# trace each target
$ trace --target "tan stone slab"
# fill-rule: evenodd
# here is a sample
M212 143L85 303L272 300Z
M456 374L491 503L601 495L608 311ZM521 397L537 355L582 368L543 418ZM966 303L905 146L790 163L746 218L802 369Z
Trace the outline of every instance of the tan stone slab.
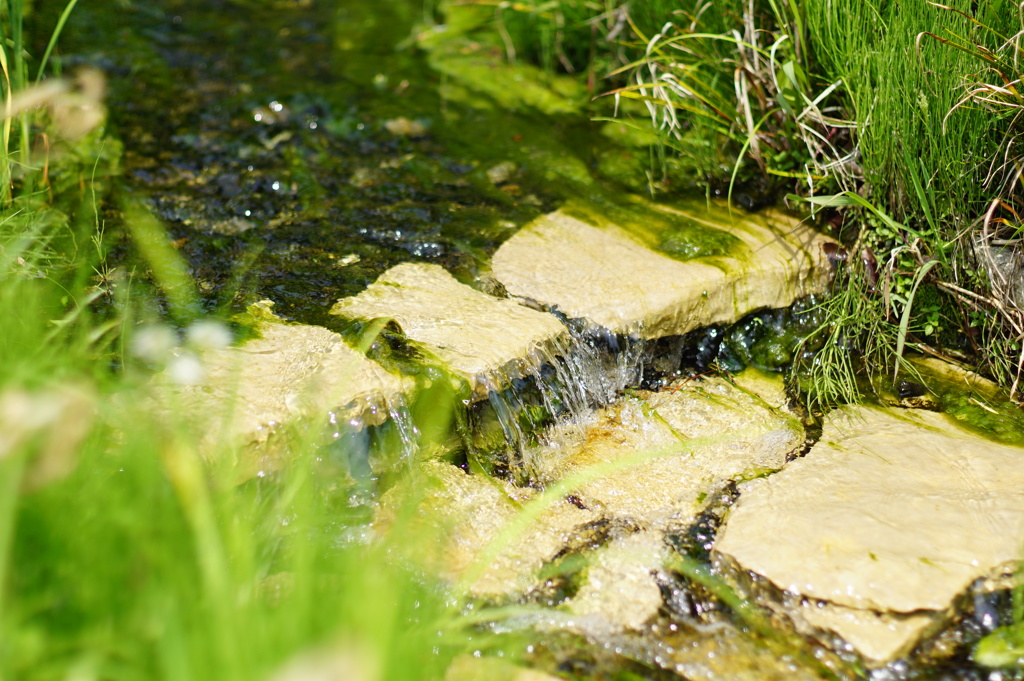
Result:
M468 474L458 467L443 461L424 461L419 464L421 474L400 483L384 495L377 525L386 529L402 510L404 504L415 503L416 509L417 536L427 539L422 546L413 547L413 558L444 579L453 582L470 580L465 586L472 596L499 598L521 594L536 586L539 570L563 549L579 528L599 517L594 512L581 509L562 499L543 510L535 520L518 532L506 532L522 512L522 507L537 496L536 490L517 487L509 483ZM502 536L506 539L478 576L467 577L495 539Z
M834 632L855 648L866 660L870 666L880 666L890 661L907 655L922 638L936 629L945 619L945 614L927 611L907 614L884 613L844 607L825 602L804 603L799 609L798 616L816 629Z
M567 329L553 316L527 308L508 300L491 297L460 283L440 266L420 263L405 263L388 270L373 284L357 296L339 300L330 313L350 319L393 318L408 338L424 346L455 372L465 377L476 391L485 393L489 387L502 384L506 377L531 373L567 336Z
M174 386L171 393L193 416L193 420L208 430L207 440L234 445L260 445L283 423L301 417L352 423L357 428L365 424L377 425L388 418L390 407L400 405L405 391L411 387L411 381L395 376L347 345L340 335L321 327L270 322L260 326L260 337L239 346L210 351L200 357L206 378L196 385Z
M614 224L597 227L560 212L553 212L530 223L499 248L492 261L493 273L513 297L533 300L575 318L581 318L612 331L650 338L681 334L714 323L730 323L761 307L786 307L798 298L822 289L829 276L821 246L827 239L792 221L776 217L777 227L757 223L754 219L738 220L727 229L746 244L745 253L737 258L705 258L682 262L651 250Z
M719 534L715 549L788 591L858 609L907 613L924 610L943 611L976 579L997 572L1019 559L1024 539L1024 449L990 442L960 429L953 420L934 412L861 407L835 411L828 416L821 439L806 456L791 463L782 472L748 484Z
M655 577L669 554L661 533L645 531L616 538L596 553L587 568L585 581L577 593L567 604L571 613L600 619L609 633L627 630L639 630L658 613L663 604L661 589ZM587 632L592 634L595 627L593 622Z
M602 410L574 443L566 443L566 438L554 438L557 445L535 454L525 462L545 482L587 475L589 471L600 471L596 478L585 482L577 492L584 503L615 517L629 519L651 529L688 522L702 509L705 497L731 480L782 468L788 455L801 448L804 431L794 417L772 407L753 394L736 388L719 378L685 384L675 391L643 393Z

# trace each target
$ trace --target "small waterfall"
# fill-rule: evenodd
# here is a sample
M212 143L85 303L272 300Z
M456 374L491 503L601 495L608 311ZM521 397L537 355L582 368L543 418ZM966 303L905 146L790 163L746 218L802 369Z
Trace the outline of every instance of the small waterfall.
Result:
M380 474L405 470L411 467L420 448L419 430L416 426L409 406L401 396L395 396L382 404L369 406L363 416L346 416L338 411L329 411L326 425L326 444L322 446L323 458L344 470L350 477L353 484L351 503L355 505L371 505L376 497ZM387 417L382 420L382 412L387 412ZM371 418L364 418L367 413Z
M488 398L470 408L470 438L467 444L471 454L493 471L524 479L539 446L550 448L553 440L582 437L584 427L593 417L595 410L610 403L627 387L639 384L642 376L648 344L632 336L624 336L570 322L568 337L534 349L530 356L518 362L508 375L495 377L485 382ZM502 435L501 443L494 441L497 429Z

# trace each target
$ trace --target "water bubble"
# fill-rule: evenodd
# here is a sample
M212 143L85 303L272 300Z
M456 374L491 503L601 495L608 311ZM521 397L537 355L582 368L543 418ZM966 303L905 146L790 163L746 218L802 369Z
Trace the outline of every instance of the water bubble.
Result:
M270 102L269 107L273 111L278 113L282 111L284 107L281 103L275 100L275 101Z
M279 191L281 187L281 185L279 181L274 181L271 186L272 190L275 191Z

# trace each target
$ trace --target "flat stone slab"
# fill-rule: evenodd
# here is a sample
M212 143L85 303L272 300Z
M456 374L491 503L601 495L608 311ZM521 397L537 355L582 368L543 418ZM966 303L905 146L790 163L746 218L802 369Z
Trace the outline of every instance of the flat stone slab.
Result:
M566 605L569 611L590 620L581 628L589 635L619 633L624 630L639 630L650 620L656 617L664 602L657 576L669 555L668 547L661 532L642 531L614 539L596 552L589 563L584 584Z
M827 418L821 439L804 458L791 462L782 472L747 484L717 538L714 549L743 568L764 576L783 590L852 610L829 618L810 617L856 645L860 640L863 654L880 662L909 650L931 623L879 617L888 613L942 616L975 580L1013 569L1024 543L1024 449L991 442L961 429L952 418L929 411L860 407L833 411ZM886 644L866 643L872 635L888 639Z
M417 511L413 523L422 523L422 535L440 539L426 546L417 546L413 559L442 578L454 583L462 581L471 595L484 598L502 598L521 594L537 585L537 574L545 564L553 559L582 528L599 517L594 512L581 509L564 499L543 510L535 520L500 546L484 570L477 575L472 575L478 561L494 540L516 521L524 506L537 496L537 491L479 475L468 474L460 468L444 461L424 461L419 464L419 474L398 484L384 495L377 525L387 528L406 505L414 499Z
M339 300L330 313L348 319L394 319L408 338L419 343L455 372L468 380L475 393L485 395L489 389L500 386L509 377L519 377L535 372L538 366L561 348L567 337L567 330L554 316L524 307L512 301L489 296L460 283L439 265L405 262L380 275L375 283L356 296Z
M260 337L238 346L209 351L201 359L206 378L196 385L173 386L173 393L198 423L209 431L209 438L217 438L236 446L261 446L281 424L302 417L348 423L357 429L365 425L378 425L388 418L391 407L402 405L404 393L412 386L412 381L395 376L347 345L340 335L322 327L269 322L260 326Z
M830 275L821 245L829 240L789 218L775 214L770 222L758 217L736 219L732 224L716 226L742 241L741 255L680 261L650 249L625 230L609 223L598 227L561 212L553 212L530 223L499 248L492 260L493 273L512 296L534 301L573 318L580 318L614 332L648 339L681 334L714 323L732 323L755 309L786 307L799 297L822 290ZM717 228L696 214L685 217L710 229Z
M731 480L761 475L782 468L788 456L800 449L805 434L796 418L750 392L717 378L686 383L672 390L656 393L639 393L640 398L626 399L602 411L574 443L555 437L556 446L542 450L526 462L541 482L548 483L599 470L599 476L582 484L576 493L584 505L602 510L607 516L627 519L649 529L666 529L687 524L702 510L705 499Z
M804 622L819 630L838 633L864 657L870 665L880 665L909 654L918 641L937 629L945 619L937 613L929 611L911 613L887 613L844 607L825 602L811 602L802 605L797 614Z

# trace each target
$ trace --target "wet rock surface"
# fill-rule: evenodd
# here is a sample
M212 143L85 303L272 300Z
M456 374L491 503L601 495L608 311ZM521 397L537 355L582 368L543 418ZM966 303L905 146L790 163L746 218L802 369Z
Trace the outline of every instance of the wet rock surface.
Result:
M780 381L749 373L737 385L718 378L678 384L671 390L628 397L595 415L589 424L551 429L547 436L554 444L534 450L526 466L532 477L524 486L468 472L441 460L420 463L421 477L387 492L377 526L387 528L401 507L415 499L416 521L440 530L446 541L416 555L437 572L472 596L496 604L524 602L542 607L538 614L521 619L521 626L582 636L596 646L652 668L703 679L820 678L811 666L771 652L736 628L723 615L684 625L670 613L679 611L675 600L689 598L678 593L670 564L680 549L671 536L690 531L699 514L733 482L781 468L803 443L804 431L785 407ZM742 386L758 386L767 399Z
M527 464L532 467L538 480L546 484L576 476L582 479L575 493L584 506L601 509L607 515L633 522L642 527L664 531L691 524L707 500L731 480L760 476L778 469L803 445L804 432L799 422L791 415L746 391L717 378L678 385L659 393L639 393L599 412L594 422L579 435L571 432L554 439L558 446L539 450Z
M339 301L330 313L351 320L394 319L407 338L423 346L454 372L467 380L472 390L481 397L510 379L533 373L546 358L552 358L557 350L565 347L568 331L554 316L535 311L510 301L491 297L459 282L439 265L408 263L390 269L359 295Z
M381 424L403 405L406 393L412 388L412 382L390 373L349 346L340 335L322 327L272 322L266 322L257 327L259 336L240 345L205 352L199 359L201 372L193 383L182 385L167 373L160 377L159 399L171 408L184 410L191 426L207 433L206 439L211 445L224 443L258 452L284 425L304 419L321 423L337 431Z
M470 474L458 467L443 461L422 462L417 475L384 494L378 525L387 528L405 504L415 499L417 526L422 527L424 536L442 536L444 541L431 547L419 547L413 559L453 583L463 583L467 592L477 598L506 599L511 595L524 593L536 584L536 575L544 565L553 559L598 516L565 500L555 500L541 509L533 522L517 528L515 524L525 505L537 497L537 491L479 475ZM488 561L480 562L488 550Z
M714 550L745 569L766 577L780 589L810 600L809 605L796 614L814 626L838 633L873 663L882 663L908 652L920 638L947 618L956 601L975 580L1012 570L1024 541L1024 474L1021 448L997 444L963 431L949 416L928 411L862 407L837 410L829 415L820 440L805 457L793 462L778 474L748 483L718 536Z
M822 290L828 276L821 247L824 238L793 221L777 215L771 220L748 218L715 224L706 221L696 242L730 234L743 242L723 255L693 258L684 262L649 248L614 223L595 226L561 211L539 217L503 244L493 256L493 272L511 296L540 303L572 318L579 318L614 332L634 334L646 339L680 334L711 324L734 322L747 313L762 307L785 307L801 296Z

